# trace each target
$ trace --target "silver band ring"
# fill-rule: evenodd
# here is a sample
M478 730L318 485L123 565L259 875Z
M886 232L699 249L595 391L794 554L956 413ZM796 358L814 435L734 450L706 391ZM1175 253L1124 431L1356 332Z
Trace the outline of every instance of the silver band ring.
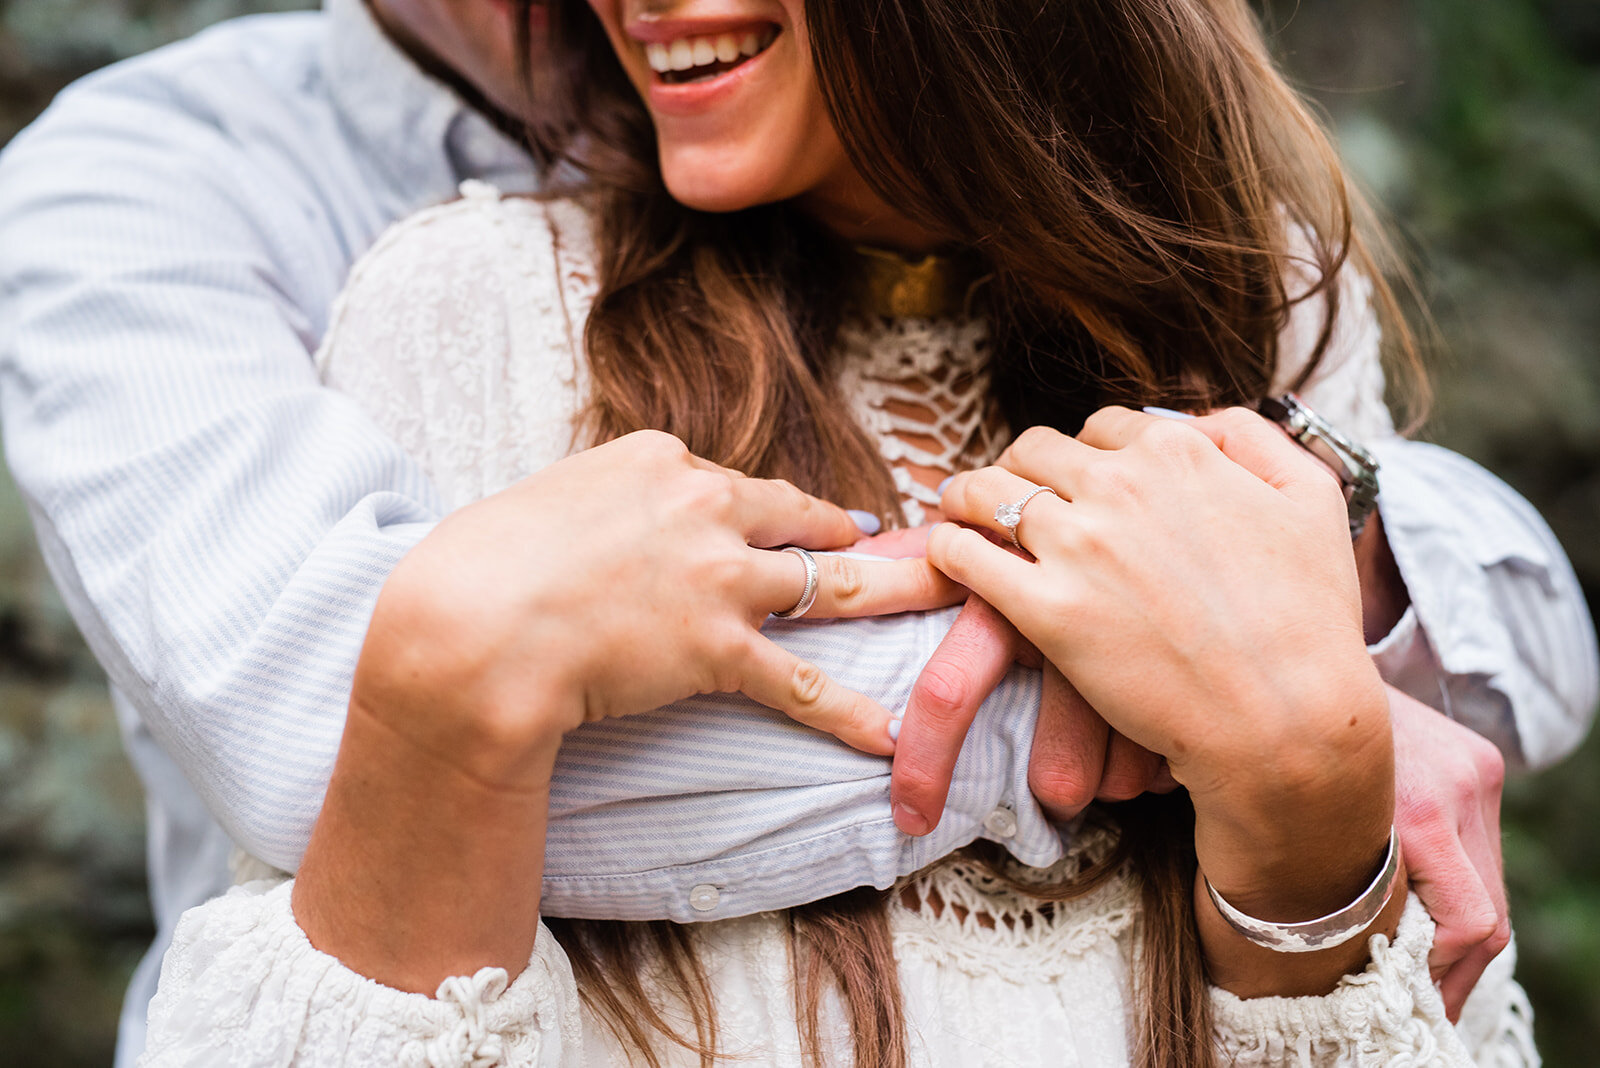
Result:
M802 560L806 569L805 585L797 602L788 610L771 613L776 619L795 619L804 616L814 605L819 589L819 567L815 558L807 549L789 545L779 551L794 554Z
M1019 541L1017 535L1017 529L1022 517L1023 509L1034 497L1042 493L1056 493L1050 486L1037 486L1013 503L1002 504L995 509L994 520L1003 530L1015 548L1026 551Z

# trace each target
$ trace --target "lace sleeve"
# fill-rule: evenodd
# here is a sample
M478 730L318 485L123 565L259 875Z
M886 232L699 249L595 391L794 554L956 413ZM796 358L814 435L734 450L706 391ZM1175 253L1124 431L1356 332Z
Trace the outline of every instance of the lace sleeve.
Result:
M341 1065L394 1065L403 1068L568 1068L579 1063L582 1035L575 982L563 952L542 925L528 967L511 983L504 969L485 967L472 976L446 979L432 998L388 988L354 973L310 944L289 909L292 882L262 882L245 885L183 915L163 963L159 991L151 1002L147 1046L139 1068L334 1068Z
M462 199L412 216L391 228L353 268L315 360L325 383L345 394L426 469L451 509L478 500L565 456L572 448L572 419L581 395L579 344L592 284L592 246L585 213L577 204L504 197L484 183L464 183Z
M1510 978L1515 954L1509 949L1497 957L1469 999L1459 1028L1448 1021L1440 994L1433 984L1426 963L1435 927L1418 899L1412 894L1393 940L1378 934L1371 939L1371 962L1362 973L1345 977L1331 994L1321 997L1241 999L1222 990L1213 990L1214 1027L1223 1062L1241 1068L1292 1066L1299 1068L1341 1068L1359 1065L1526 1068L1540 1064L1532 1043L1529 1008L1520 987Z

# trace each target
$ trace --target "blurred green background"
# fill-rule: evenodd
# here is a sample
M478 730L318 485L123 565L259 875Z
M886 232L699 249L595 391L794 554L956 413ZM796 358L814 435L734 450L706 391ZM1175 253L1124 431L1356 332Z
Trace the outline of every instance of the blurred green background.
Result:
M1443 341L1434 362L1439 397L1425 434L1486 464L1531 498L1562 537L1593 605L1600 590L1600 113L1600 1L1578 0L1265 0L1275 46L1298 84L1327 111L1351 165L1393 216L1418 268ZM101 676L49 585L14 488L0 474L0 1063L15 1065L108 1065L122 987L150 933L142 861L142 807L138 787L122 758ZM1506 858L1521 955L1519 975L1535 1001L1539 1043L1550 1066L1580 1068L1600 1061L1600 744L1593 740L1553 771L1512 781L1506 801ZM241 13L316 6L294 0L0 0L0 145L40 111L61 86L88 71Z

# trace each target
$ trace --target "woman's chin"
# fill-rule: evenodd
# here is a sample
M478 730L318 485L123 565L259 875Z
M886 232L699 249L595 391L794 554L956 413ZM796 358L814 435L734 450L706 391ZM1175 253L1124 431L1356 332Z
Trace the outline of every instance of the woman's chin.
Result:
M742 177L725 168L701 166L663 169L663 178L668 192L676 201L693 210L711 213L729 213L787 198L794 192L780 188L778 183L761 176Z

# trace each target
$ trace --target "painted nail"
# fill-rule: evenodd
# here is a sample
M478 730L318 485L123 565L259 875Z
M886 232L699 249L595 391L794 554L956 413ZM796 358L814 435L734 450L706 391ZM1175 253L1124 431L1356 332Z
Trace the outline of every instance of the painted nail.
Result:
M942 496L950 485L954 478L953 475L944 479L937 487L937 492Z
M909 835L920 836L928 833L929 828L926 819L914 810L901 803L895 803L892 807L893 818L899 830Z
M864 536L871 536L880 532L882 525L880 519L872 513L863 510L847 509L847 513Z
M1193 414L1162 407L1152 406L1147 406L1142 409L1147 414L1172 419L1189 420L1195 418Z
M889 720L887 726L887 731L889 738L893 741L897 741L900 734L903 723L901 718L896 717Z

